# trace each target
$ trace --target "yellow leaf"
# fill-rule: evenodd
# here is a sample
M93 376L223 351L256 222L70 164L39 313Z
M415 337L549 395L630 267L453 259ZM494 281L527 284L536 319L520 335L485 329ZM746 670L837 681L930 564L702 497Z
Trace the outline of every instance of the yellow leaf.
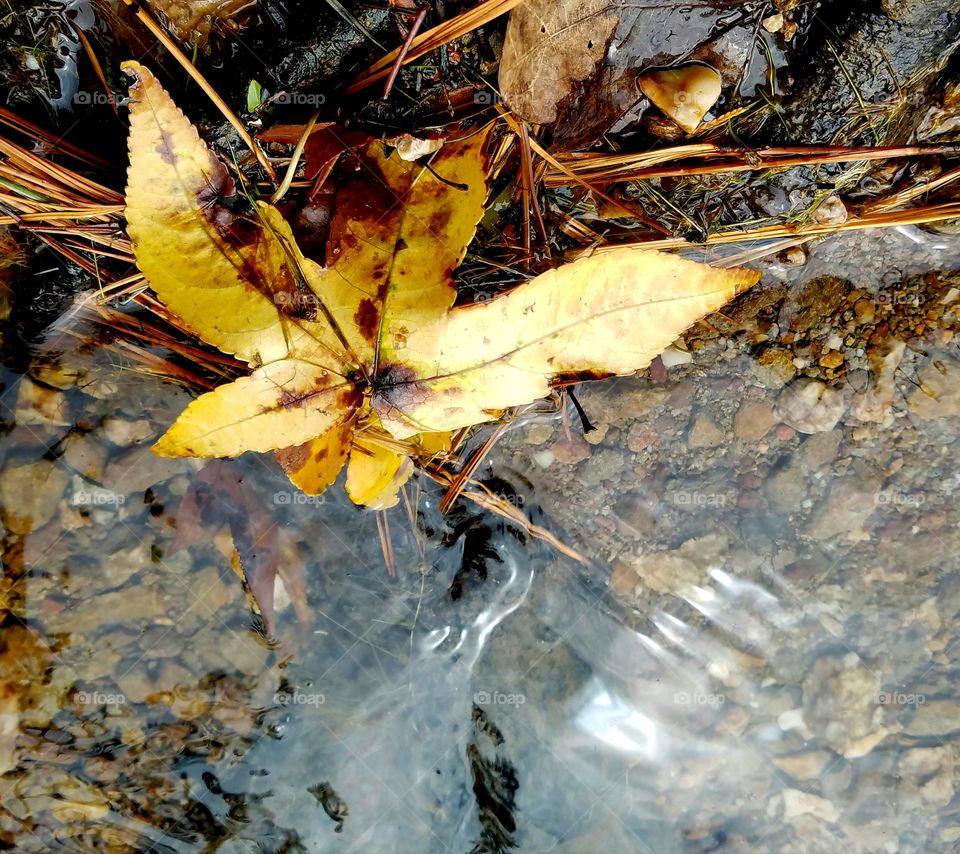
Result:
M274 208L260 204L251 218L236 217L221 201L237 192L232 178L150 72L135 62L123 63L123 69L137 78L131 89L130 161L126 199L126 215L138 265L163 303L205 341L248 362L262 364L286 357L294 341L306 338L337 344L327 323L312 324L284 315L285 295L295 288L301 274L286 247L295 245L288 225Z
M278 451L276 455L279 462L292 483L309 495L319 495L335 482L345 462L351 446L352 437L355 426L355 418L351 417L335 425L320 436L306 443Z
M351 417L362 399L354 384L326 368L298 360L283 360L260 368L248 377L243 377L204 395L192 402L153 448L161 456L226 457L249 451L265 451L306 442Z
M399 500L399 490L414 472L413 462L407 454L392 448L387 444L371 441L358 436L354 440L347 467L346 489L349 496L354 503L376 509L386 509L396 505Z
M385 428L399 439L417 432L451 429L489 420L491 410L528 403L548 393L553 378L566 375L606 376L628 374L646 366L688 327L757 281L759 273L747 269L719 270L666 254L626 248L583 259L549 272L503 296L486 303L452 309L446 316L413 332L392 369L393 384L375 390L371 401Z
M688 327L757 281L758 274L747 269L720 270L670 255L629 248L615 250L551 271L486 304L456 307L453 277L482 214L486 193L488 128L468 139L446 145L428 167L404 161L378 141L350 148L340 167L354 170L337 193L325 267L304 257L278 210L260 203L242 223L211 195L210 184L221 193L230 179L148 71L131 63L135 77L128 203L138 262L168 307L210 342L262 365L252 374L202 397L189 406L155 448L164 455L221 456L283 448L278 457L294 483L315 494L333 483L347 458L347 491L355 502L374 507L391 507L414 465L450 448L450 431L494 418L505 409L543 397L557 380L631 373L644 367Z
M351 356L374 367L395 338L402 341L414 326L440 316L454 303L456 292L452 274L461 261L483 214L486 192L488 127L467 139L445 145L427 168L401 159L395 152L388 156L383 142L373 141L356 155L357 168L352 178L340 188L330 232L327 269L312 265L307 277L314 292L323 301L345 336Z

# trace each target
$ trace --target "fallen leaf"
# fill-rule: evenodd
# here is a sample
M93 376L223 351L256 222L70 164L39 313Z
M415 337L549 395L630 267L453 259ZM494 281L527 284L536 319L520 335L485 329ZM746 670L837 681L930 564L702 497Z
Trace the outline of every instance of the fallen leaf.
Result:
M202 188L217 171L215 160L150 73L134 62L123 66L134 75L128 213L135 234L138 263L163 300L200 336L251 361L253 373L194 400L156 446L158 454L222 457L274 448L294 482L313 493L327 488L348 458L347 490L358 503L389 507L412 468L410 458L427 458L444 444L441 433L487 421L504 409L544 397L557 380L631 373L645 366L687 327L757 281L758 273L744 269L720 270L669 255L623 247L547 273L485 304L455 307L454 273L484 211L489 127L468 139L446 144L427 166L403 160L376 140L346 154L339 167L348 173L336 196L324 268L303 256L277 210L261 203L247 219L228 218L218 206L212 217ZM294 292L311 296L309 311L284 311ZM161 193L150 195L148 170L156 170ZM182 256L191 258L191 271L166 267ZM234 300L224 305L215 298L222 289Z
M618 18L606 0L559 2L555 0L527 0L511 12L502 54L499 78L500 90L508 104L523 117L536 123L547 124L556 120L560 101L568 97L574 85L592 76L606 55L609 43L618 25Z
M215 460L206 464L193 480L177 509L177 533L170 547L170 553L213 540L221 529L229 529L233 563L245 582L256 607L263 621L265 634L272 634L275 623L274 603L275 589L278 576L283 584L301 624L306 625L308 620L305 568L296 543L289 532L264 505L254 490L248 486L242 472L230 461Z
M590 146L613 128L621 130L640 121L647 104L636 84L639 73L695 60L717 68L726 87L738 87L751 56L761 65L766 61L755 43L756 13L749 4L705 3L677 4L640 4L626 0L526 0L510 13L499 72L499 88L510 108L525 120L550 125L554 143L561 143L569 149Z

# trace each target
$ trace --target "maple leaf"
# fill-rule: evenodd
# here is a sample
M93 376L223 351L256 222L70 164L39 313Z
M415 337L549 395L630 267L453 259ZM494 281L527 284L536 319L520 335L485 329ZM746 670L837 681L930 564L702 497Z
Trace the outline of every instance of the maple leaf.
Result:
M445 144L427 167L392 156L380 140L344 147L351 172L337 193L324 268L302 254L277 209L258 201L251 217L236 217L220 199L233 188L225 170L151 73L137 63L123 64L133 74L127 216L138 265L159 296L200 338L251 363L253 372L192 402L154 448L161 455L215 457L275 449L292 482L311 494L327 488L347 462L347 490L356 503L388 507L413 468L408 459L438 452L451 431L490 420L498 411L544 397L563 376L628 374L644 367L690 325L757 281L759 274L747 269L720 270L665 254L624 248L573 262L478 306L456 306L454 276L485 208L489 127L459 142Z

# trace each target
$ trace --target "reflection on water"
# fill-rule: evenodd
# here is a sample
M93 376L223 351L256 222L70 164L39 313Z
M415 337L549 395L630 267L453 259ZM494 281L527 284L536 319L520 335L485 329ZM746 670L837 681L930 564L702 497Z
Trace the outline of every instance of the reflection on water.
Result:
M0 663L0 842L17 851L482 851L953 850L958 840L954 778L960 711L955 664L960 597L957 512L960 355L953 337L960 279L923 274L956 266L948 243L910 231L878 239L846 238L818 248L804 269L770 269L763 288L696 330L645 375L582 388L579 398L596 430L584 437L576 416L535 419L511 429L489 460L490 486L594 561L580 566L468 505L440 518L436 493L424 483L389 518L397 575L386 572L374 517L353 507L336 491L315 503L297 500L270 459L251 456L224 464L235 487L199 474L201 463L154 458L148 446L185 403L186 393L112 364L102 351L71 352L33 368L30 378L4 376L5 437L0 485L5 530ZM231 563L238 527L257 524L245 555L279 541L276 640L260 638ZM203 481L209 491L202 515L189 499Z

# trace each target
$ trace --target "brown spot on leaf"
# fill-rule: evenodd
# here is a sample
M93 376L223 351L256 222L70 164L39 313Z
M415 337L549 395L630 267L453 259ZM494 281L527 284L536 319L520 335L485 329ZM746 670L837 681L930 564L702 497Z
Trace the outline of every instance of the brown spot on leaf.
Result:
M379 312L376 304L368 298L364 298L359 303L353 319L358 330L365 340L372 342L376 335L379 318Z
M176 154L171 143L170 137L161 129L160 133L161 137L161 142L157 145L156 150L165 163L172 165L176 164Z
M309 443L303 444L276 451L276 458L285 472L290 473L300 470L309 461L310 447Z

